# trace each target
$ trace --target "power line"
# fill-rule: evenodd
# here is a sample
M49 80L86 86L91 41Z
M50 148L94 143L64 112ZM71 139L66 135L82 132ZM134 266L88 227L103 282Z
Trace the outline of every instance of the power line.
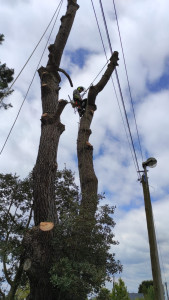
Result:
M31 58L39 45L45 35L53 20L59 8L59 7L63 1L61 0L54 13L51 20L48 25L40 39L32 52L24 65L11 85L7 90L6 92L0 100L0 104L2 102L5 97L12 88L14 84L17 80L21 74Z
M124 128L127 139L131 154L133 160L137 175L138 175L137 170L137 168L136 163L134 158L133 153L129 139L125 124L123 116L120 105L116 90L112 76L111 77L111 78L115 94L118 105ZM103 48L106 59L108 62L107 53L106 55L106 50L103 39L99 24L99 23L96 12L94 5L92 0L91 1L92 5L96 21L99 33Z
M137 171L139 171L139 167L137 157L135 148L131 132L129 123L127 114L124 101L121 88L119 79L118 74L116 69L115 67L115 71L117 82L119 89L120 94L123 107L126 120L129 133L129 135L130 137L133 150L136 163L137 169ZM113 54L110 38L109 34L106 20L103 8L102 2L103 1L99 0L100 1L100 5L103 19L105 27L107 37L111 54Z
M137 125L135 113L133 101L131 91L129 80L127 69L127 68L124 52L122 40L120 30L118 19L115 3L115 0L113 0L114 9L116 18L117 25L120 41L122 52L123 58L125 69L127 80L129 92L131 103L132 108L134 117L135 123L137 134L139 145L142 160L143 162L143 156L141 144L138 130L138 126Z
M92 5L95 17L96 21L100 36L102 44L104 50L105 56L107 60L108 62L108 60L105 47L103 40L103 39L100 28L97 16L93 2L93 0L91 0Z
M31 81L29 85L28 89L24 98L18 112L13 124L10 130L6 139L0 152L0 156L1 155L4 149L6 144L13 129L17 120L23 105L26 99L32 84L34 80L35 76L40 64L46 49L50 38L52 33L57 20L59 14L63 3L63 0L61 0L58 7L59 7L59 9L55 20L53 25L49 36L44 49L41 56L38 64L35 71Z

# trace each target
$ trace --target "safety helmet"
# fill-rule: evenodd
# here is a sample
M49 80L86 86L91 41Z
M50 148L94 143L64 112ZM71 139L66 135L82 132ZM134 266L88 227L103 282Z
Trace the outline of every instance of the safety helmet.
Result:
M76 90L80 90L84 91L86 89L84 87L80 86L76 88L78 89Z

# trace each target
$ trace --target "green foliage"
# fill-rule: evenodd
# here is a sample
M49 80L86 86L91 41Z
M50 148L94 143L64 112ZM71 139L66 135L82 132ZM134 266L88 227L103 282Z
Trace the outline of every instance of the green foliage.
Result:
M78 188L74 183L74 178L70 170L65 170L57 174L56 185L56 202L59 215L59 224L55 232L54 244L55 254L53 266L51 270L51 281L54 286L57 286L68 299L80 300L85 299L87 294L93 292L98 292L101 286L104 284L105 280L110 280L111 275L121 271L122 267L119 261L115 261L115 253L111 254L109 251L112 245L119 244L114 239L114 234L112 233L112 229L115 225L112 216L115 208L107 205L100 207L96 214L96 217L93 224L89 219L84 221L82 212L80 212L80 198L78 192Z
M155 299L154 288L151 284L147 289L147 292L145 296L144 297L145 300L154 300Z
M110 291L106 288L101 288L97 297L96 296L96 300L110 300L111 299L110 296Z
M53 243L54 254L53 261L53 265L50 272L52 284L60 290L61 299L76 300L82 300L86 299L86 295L92 292L98 292L105 281L110 279L113 274L121 271L122 269L120 262L115 260L115 254L110 252L110 248L118 243L114 238L112 231L115 224L112 218L115 208L107 205L100 207L97 211L94 222L84 219L81 211L80 213L80 197L77 185L76 186L74 176L70 170L65 169L62 171L57 171L56 175L55 188L56 197L55 202L58 213L59 224L55 227ZM0 174L0 259L4 265L2 278L0 279L1 284L7 280L12 289L15 283L19 288L17 292L17 297L21 297L21 292L27 284L27 276L22 271L19 281L15 282L16 275L21 266L20 264L23 252L22 241L26 230L30 227L32 212L33 195L32 186L32 177L30 176L22 181L16 175L6 174L7 175ZM0 292L7 294L9 293L1 288Z
M127 286L126 288L124 281L120 278L118 281L118 283L116 283L115 282L114 287L112 291L110 299L115 300L130 300L127 290Z
M154 289L153 285L149 285L151 286L147 287L146 292L144 295L144 296L143 300L154 300L155 298ZM139 298L134 299L137 300L139 300Z
M147 294L147 291L150 286L153 286L153 281L152 280L149 280L145 281L141 281L143 282L139 285L138 292L139 293L143 293L144 295Z
M24 287L20 287L18 288L16 293L15 296L14 300L22 300L27 299L25 298L29 295L30 291L30 288L28 282Z
M17 274L21 268L20 263L21 255L23 251L22 245L22 241L25 231L29 226L31 218L31 207L33 202L32 195L32 183L30 177L27 178L21 181L16 175L6 174L7 175L0 174L0 260L3 264L3 273L0 279L0 286L3 286L3 282L7 281L9 282L11 290L16 283L15 280ZM21 287L24 286L27 279L24 273L20 279L20 283ZM1 292L6 294L9 289L7 290L1 288Z
M8 85L13 79L14 70L7 67L5 63L3 64L2 65L0 61L0 108L8 109L8 108L13 106L10 104L5 104L3 101L4 98L10 95L13 91L14 90L9 91L8 89ZM4 40L4 35L2 34L0 34L0 46Z

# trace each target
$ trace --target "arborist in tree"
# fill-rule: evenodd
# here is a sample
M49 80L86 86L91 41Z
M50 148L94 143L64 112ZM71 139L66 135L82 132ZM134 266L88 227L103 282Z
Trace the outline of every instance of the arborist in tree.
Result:
M87 102L87 99L85 99L83 100L80 94L85 90L85 88L81 86L77 87L73 92L73 99L75 106L76 107L78 108L78 112L80 117L82 117L85 111L86 106Z

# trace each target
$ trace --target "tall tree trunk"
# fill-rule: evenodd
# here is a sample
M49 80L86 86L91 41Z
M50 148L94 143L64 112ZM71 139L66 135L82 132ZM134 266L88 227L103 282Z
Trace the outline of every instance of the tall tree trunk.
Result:
M68 0L68 4L66 14L61 19L61 25L55 40L54 44L49 46L49 59L46 68L42 67L39 69L39 73L41 81L42 106L43 112L41 120L41 135L37 160L33 172L34 217L35 227L26 234L24 243L25 245L26 258L24 267L30 279L30 300L54 300L58 299L58 293L57 289L54 289L50 283L50 279L49 271L51 266L53 249L51 243L53 236L53 231L44 232L39 229L40 222L48 221L53 222L56 228L58 222L57 213L55 206L54 184L57 165L57 152L60 136L65 129L64 125L60 122L60 116L67 102L64 100L58 101L60 77L57 71L63 71L59 67L64 48L70 33L76 12L79 7L76 0Z
M98 93L101 92L109 80L115 68L118 64L118 52L114 52L111 58L107 68L104 74L99 82L94 86L90 87L88 95L86 111L80 122L80 126L78 134L77 148L79 172L82 196L81 207L81 215L87 222L88 220L89 230L90 233L90 227L92 230L92 225L94 221L94 218L97 207L98 197L98 181L94 171L93 162L93 146L88 142L91 131L90 127L96 107L95 103Z

